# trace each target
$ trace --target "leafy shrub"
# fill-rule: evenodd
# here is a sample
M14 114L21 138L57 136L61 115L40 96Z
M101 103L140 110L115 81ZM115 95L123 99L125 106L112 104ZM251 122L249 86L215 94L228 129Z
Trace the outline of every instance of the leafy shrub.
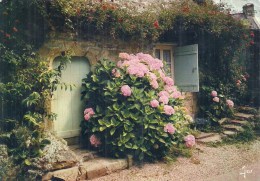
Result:
M87 108L84 112L85 119L82 123L82 130L84 137L88 136L92 146L97 147L104 153L114 156L119 157L129 154L140 160L146 158L151 160L163 158L174 144L176 147L184 142L183 136L189 132L187 125L192 118L185 113L185 109L182 105L182 96L175 86L173 80L165 75L162 69L163 65L162 61L154 58L147 54L139 53L136 55L129 55L122 52L119 56L122 60L117 63L107 60L103 60L98 63L95 68L83 81L83 88L84 86L83 96L87 101Z
M10 178L13 174L14 176L15 170L15 166L11 159L8 157L7 153L7 149L5 145L1 145L0 143L0 180L7 180L7 178Z
M0 75L1 79L0 86L1 114L0 123L0 144L6 145L8 149L8 154L14 163L15 164L19 165L19 172L14 172L20 177L25 173L26 173L31 164L30 159L37 157L42 155L42 150L46 144L49 144L49 141L43 138L44 126L44 120L46 119L53 120L56 115L47 111L46 107L46 103L52 95L52 93L60 82L61 71L63 68L66 60L68 60L69 56L65 55L63 60L58 68L54 70L49 70L47 62L43 62L33 51L29 45L25 44L22 50L17 48L15 51L1 43L0 44L0 66L2 71Z
M209 87L202 87L202 91L205 96L204 100L204 104L200 106L200 108L202 111L200 116L202 116L208 118L211 122L214 125L218 124L218 121L222 118L228 117L232 117L233 116L233 112L234 102L231 100L226 98L225 95L219 93L213 89Z

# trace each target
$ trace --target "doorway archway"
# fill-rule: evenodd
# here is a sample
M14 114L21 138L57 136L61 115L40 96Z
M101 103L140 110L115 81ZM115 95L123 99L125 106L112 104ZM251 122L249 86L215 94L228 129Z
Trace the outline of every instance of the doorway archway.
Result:
M80 122L82 121L83 117L84 105L85 107L84 101L81 100L81 90L82 80L90 71L90 65L88 59L85 57L78 57L76 56L71 58L71 62L66 64L66 68L62 71L61 82L69 85L73 85L73 89L71 91L69 88L66 90L60 86L58 88L54 93L51 104L51 111L57 114L57 118L54 121L54 130L57 136L64 138L69 138L76 137L80 135ZM58 67L59 63L59 57L56 57L53 62L52 66L54 68Z

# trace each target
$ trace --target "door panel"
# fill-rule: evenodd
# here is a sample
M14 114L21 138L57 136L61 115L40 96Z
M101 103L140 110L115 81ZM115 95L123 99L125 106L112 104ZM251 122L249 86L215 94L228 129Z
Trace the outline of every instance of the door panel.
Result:
M181 47L177 47L175 50L174 63L174 72L175 84L179 87L182 92L198 92L199 90L199 80L198 59L198 46L199 45L195 44L194 45L190 45Z
M80 100L81 94L81 89L82 79L88 74L90 70L90 66L86 58L82 57L72 57L71 63L68 63L66 68L62 72L61 81L69 85L73 85L73 89L71 90L68 88L66 91L63 86L62 90L60 86L54 93L52 104L52 112L57 113L57 118L54 122L54 129L58 136L65 138L68 138L78 136L80 132L80 122L83 120L84 102ZM53 65L54 68L59 65L59 58L54 60Z

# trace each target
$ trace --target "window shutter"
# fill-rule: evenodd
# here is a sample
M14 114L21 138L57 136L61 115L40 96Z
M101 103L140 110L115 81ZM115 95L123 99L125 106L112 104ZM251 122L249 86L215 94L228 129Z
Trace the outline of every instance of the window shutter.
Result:
M181 47L177 47L175 50L174 57L174 73L175 85L177 85L182 92L198 92L199 90L199 81L198 60L198 44L193 44L195 45L190 45Z

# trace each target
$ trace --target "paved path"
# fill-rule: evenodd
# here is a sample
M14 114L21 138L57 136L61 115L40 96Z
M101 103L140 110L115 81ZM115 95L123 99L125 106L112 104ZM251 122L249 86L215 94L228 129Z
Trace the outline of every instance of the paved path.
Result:
M135 167L115 173L94 180L97 181L260 181L260 140L257 140L250 144L232 145L228 145L217 147L208 147L204 145L197 145L197 148L202 151L194 150L193 158L185 158L179 157L175 163L167 164L161 162L150 164L152 163L145 163L142 168Z
M243 168L237 169L235 170L225 174L221 175L208 179L208 181L260 181L260 162L256 162L252 164L246 164L241 167Z

